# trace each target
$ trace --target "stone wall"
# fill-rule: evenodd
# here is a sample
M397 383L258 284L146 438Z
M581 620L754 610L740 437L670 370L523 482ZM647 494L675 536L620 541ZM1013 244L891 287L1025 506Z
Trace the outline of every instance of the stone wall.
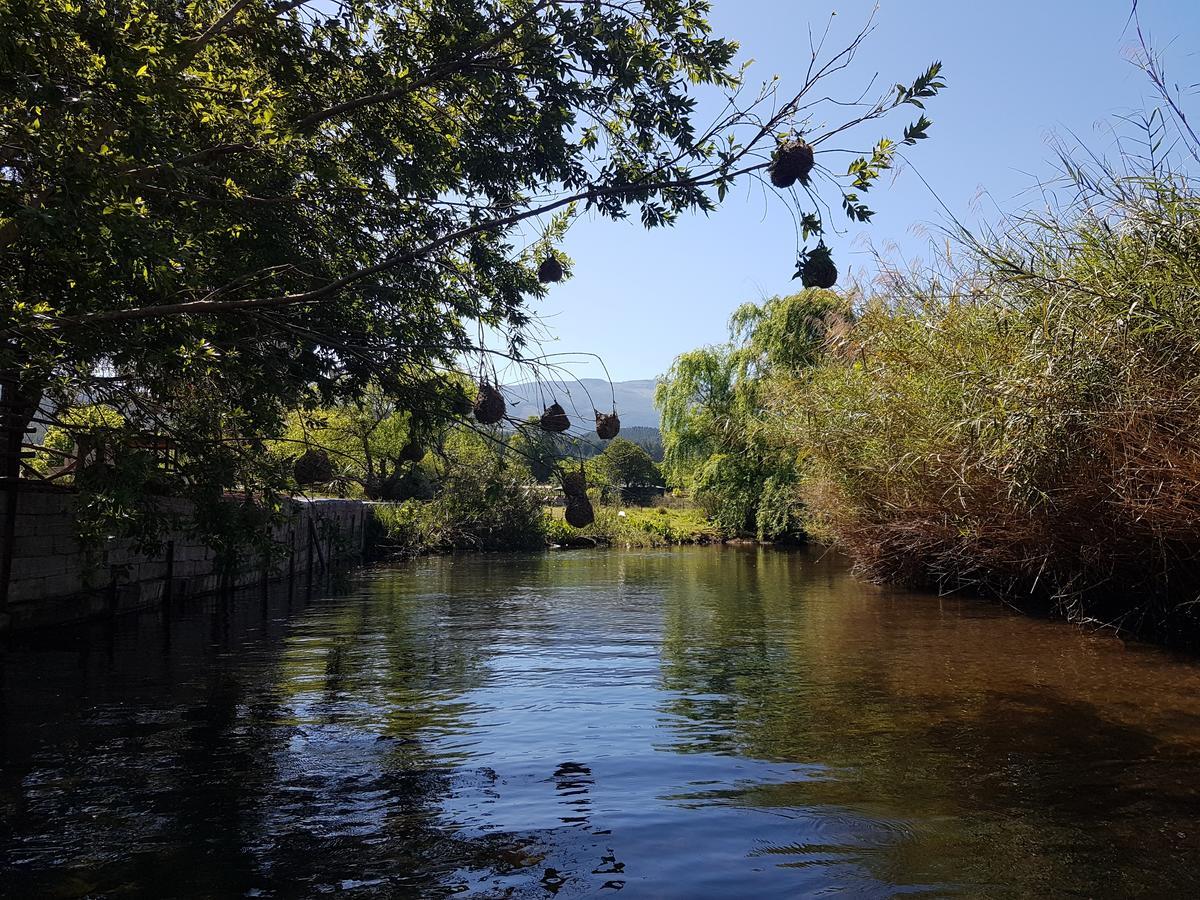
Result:
M73 518L74 492L31 488L19 493L11 574L7 603L0 611L0 630L31 627L80 620L226 589L245 587L279 578L308 579L337 563L362 559L367 525L367 504L352 500L293 500L287 523L273 530L276 552L222 566L212 549L183 530L165 536L162 552L151 556L137 553L129 541L109 540L103 547L84 548L76 538ZM190 508L185 501L163 500L165 506L185 521Z

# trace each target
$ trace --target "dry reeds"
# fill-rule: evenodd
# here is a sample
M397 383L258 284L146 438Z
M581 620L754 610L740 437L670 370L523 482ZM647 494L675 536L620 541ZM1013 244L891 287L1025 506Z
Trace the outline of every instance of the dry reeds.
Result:
M1200 194L1182 178L1103 174L1090 181L1087 203L1058 218L1020 221L1004 238L970 248L969 264L954 275L905 282L895 293L877 300L837 343L858 352L829 354L789 406L810 463L804 486L812 528L838 540L873 578L944 587L970 586L1006 597L1045 597L1075 620L1101 621L1159 634L1200 626L1192 602L1200 588Z

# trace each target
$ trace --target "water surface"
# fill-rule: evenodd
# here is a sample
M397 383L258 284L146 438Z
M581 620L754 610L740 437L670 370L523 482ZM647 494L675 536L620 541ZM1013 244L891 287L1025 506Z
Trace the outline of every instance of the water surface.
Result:
M895 896L1200 896L1200 669L1190 660L1058 624L1022 618L987 603L900 592L862 584L833 558L752 548L435 559L361 573L340 593L211 601L59 633L12 639L0 649L0 893L7 896L290 897L336 893L366 897L704 897Z

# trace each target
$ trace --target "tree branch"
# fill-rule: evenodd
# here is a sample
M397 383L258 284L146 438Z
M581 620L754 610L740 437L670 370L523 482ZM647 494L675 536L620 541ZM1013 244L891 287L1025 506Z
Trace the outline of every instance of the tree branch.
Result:
M507 227L527 219L546 214L576 202L617 194L639 193L644 194L674 188L705 186L723 178L735 178L766 167L768 163L762 162L731 172L712 170L694 179L666 181L642 185L625 185L596 188L570 195L551 202L502 217L492 219L446 234L415 249L395 254L374 265L358 270L319 287L304 292L266 297L208 301L204 300L107 311L57 319L55 325L86 325L102 322L143 320L177 315L226 313L288 306L324 300L344 288L363 279L382 274L401 265L418 260L443 247L478 234Z

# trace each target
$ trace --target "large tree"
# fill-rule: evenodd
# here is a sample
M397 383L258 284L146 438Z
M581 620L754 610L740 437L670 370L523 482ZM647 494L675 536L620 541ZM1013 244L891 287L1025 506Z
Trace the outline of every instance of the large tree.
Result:
M2 0L0 14L0 379L18 418L87 401L120 409L128 431L170 435L180 447L174 487L211 506L227 488L267 493L280 484L278 469L262 465L261 439L282 433L288 409L355 400L372 384L429 422L461 413L464 398L450 370L489 378L492 351L525 360L531 302L546 291L535 273L575 215L589 209L614 219L636 213L647 226L665 225L686 210L710 210L739 177L761 179L779 142L799 133L817 151L815 171L853 219L870 217L859 196L892 161L897 144L885 139L847 162L828 140L941 88L937 66L876 100L843 106L824 95L821 80L852 63L866 30L832 51L817 43L805 79L786 93L773 80L756 92L741 89L733 43L711 35L704 0L191 0ZM805 237L825 227L810 181L783 194L797 206ZM725 107L704 127L696 123L697 86L728 94ZM912 143L926 134L923 114L899 139ZM502 335L493 351L483 346L483 334Z
M830 291L813 289L740 306L730 318L730 340L725 344L700 348L679 355L656 389L655 401L661 412L665 471L673 484L689 491L726 532L755 534L760 538L796 537L800 532L797 474L801 466L794 444L769 413L773 398L795 392L811 370L832 350L842 350L841 341L854 316L848 298ZM789 421L785 429L793 429L796 423Z

